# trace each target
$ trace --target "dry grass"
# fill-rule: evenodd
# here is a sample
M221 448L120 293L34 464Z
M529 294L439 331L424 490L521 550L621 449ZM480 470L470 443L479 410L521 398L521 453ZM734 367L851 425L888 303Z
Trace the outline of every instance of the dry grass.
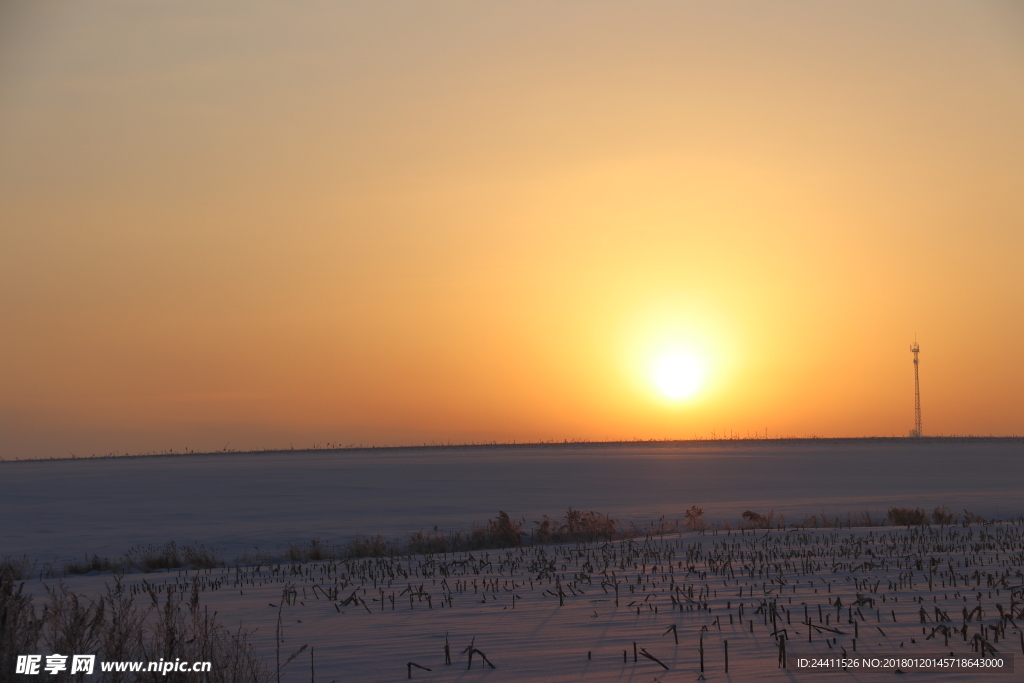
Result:
M194 546L185 545L180 547L172 541L163 546L153 545L138 546L126 553L125 558L129 565L147 572L163 569L172 569L191 565L199 569L207 569L220 566L224 563L217 556L215 551L202 545Z
M16 655L33 652L42 627L33 610L31 596L23 594L23 584L17 582L21 580L19 563L12 563L7 557L0 565L0 677L5 677L15 670Z
M850 528L857 527L873 527L882 526L884 519L875 519L868 510L860 513L848 513L847 518L847 524Z
M745 510L741 516L746 522L746 528L768 529L774 527L775 517L774 509L767 516L751 510Z
M504 511L499 511L497 518L488 521L487 525L482 527L474 527L469 534L469 549L516 547L522 545L524 533L522 522L513 519Z
M690 531L698 531L707 529L707 524L703 519L704 511L694 504L693 506L685 512L686 524L686 528Z
M231 633L200 607L195 585L187 605L180 594L169 587L163 597L153 588L150 593L151 605L138 606L127 591L123 591L119 581L97 600L90 600L73 592L63 585L49 586L43 610L37 612L31 596L26 595L9 570L2 569L0 576L0 671L13 672L16 655L44 650L48 652L95 653L99 661L172 661L177 658L190 661L212 661L216 666L203 679L215 683L264 683L271 678L263 663L256 657L244 631ZM97 665L94 681L109 682L153 680L182 683L191 679L191 674L170 671L165 675L149 673L101 673Z
M644 523L622 523L605 514L568 508L562 519L541 518L527 531L525 519L515 519L503 510L484 524L473 524L469 531L442 531L435 525L431 531L419 530L408 535L406 539L388 539L380 535L356 537L341 545L329 545L319 538L306 543L289 543L283 557L293 563L447 553L540 544L607 541L632 538L662 536L682 531L705 532L714 529L835 528L876 527L887 523L898 526L945 525L958 523L958 517L945 506L938 506L929 514L918 508L892 507L884 518L866 511L846 513L845 517L823 513L806 516L800 521L787 525L785 516L772 510L767 514L745 509L738 527L724 519L720 524L707 523L702 508L694 505L684 511L685 521L662 518ZM40 578L99 572L116 572L134 569L147 572L192 566L207 569L225 565L214 549L171 542L164 545L140 545L114 561L94 555L64 565L63 571L51 567L39 572ZM281 560L282 552L256 549L235 558L234 563L242 565L265 564ZM0 562L16 579L27 577L33 570L27 559L15 560L7 557ZM986 524L991 522L980 515L964 510L963 524Z
M543 544L552 543L604 541L627 537L631 532L621 528L616 520L594 511L582 511L569 508L561 522L544 516L541 521L535 521L530 536L530 542ZM644 530L632 524L631 529L634 536L646 535Z
M63 575L84 574L92 571L115 572L131 569L149 572L165 569L175 569L190 566L200 569L211 569L224 564L215 551L200 544L196 546L185 545L180 547L173 541L163 545L141 545L134 548L117 560L102 558L95 554L85 556L82 562L72 561L63 566Z
M334 552L319 539L314 539L307 546L294 543L289 543L287 554L287 558L292 562L313 561L319 561L332 559L336 559L337 553Z
M954 524L956 521L956 516L951 512L947 506L936 506L932 513L932 523L939 525L945 525Z
M421 530L414 532L409 536L408 547L409 552L413 554L437 554L453 552L453 548L464 547L466 542L461 531L443 533L435 525L432 531L425 532Z
M810 529L816 529L828 526L823 519L819 519L819 515L805 515L802 521L793 524L793 528Z
M919 526L927 524L929 520L928 515L920 508L895 507L889 509L887 516L888 520L894 525L901 526Z
M823 512L817 515L805 515L802 521L791 525L795 528L809 529L830 528L835 529L845 527L849 528L860 527L872 527L883 525L883 519L877 519L868 511L862 512L851 512L847 514L845 519L838 515L831 516Z
M389 557L402 554L398 543L388 541L379 534L375 536L358 536L350 541L343 549L344 556L355 558L364 557Z
M620 530L619 534L606 540L612 540L612 538L620 538L653 537L655 536L662 537L667 534L674 534L680 532L680 525L679 520L669 520L663 515L657 520L653 520L644 524L638 525L631 521L627 526L620 526Z
M517 520L504 511L499 511L497 516L483 524L474 524L469 531L442 531L435 525L431 531L420 530L410 534L404 542L399 539L389 540L380 535L370 536L358 536L340 546L328 546L318 539L306 544L290 543L285 557L292 562L328 560L344 560L371 557L379 558L409 555L438 554L475 550L517 547L527 544L536 544L570 542L588 542L678 531L678 524L673 525L663 521L640 527L633 525L626 529L620 528L614 519L593 511L581 511L570 508L562 520L553 520L546 517L534 523L534 528L527 532L524 527L525 520ZM247 554L239 559L239 563L252 564L271 561L275 558L269 552L257 555Z
M18 581L27 579L33 573L34 564L28 560L27 556L17 559L5 555L0 561L0 575L5 574L13 578L13 580Z
M98 571L102 572L123 570L126 565L122 562L112 562L107 558L101 558L94 553L90 558L87 554L81 562L73 561L64 565L64 571L65 575L77 575L86 574L92 571Z
M987 520L981 515L968 511L965 508L963 521L964 525L975 524L990 524L992 520Z
M374 536L366 536L360 535L341 545L330 546L318 538L306 543L289 543L284 558L293 563L340 560L371 557L378 558L399 556L407 553L407 547L397 540L389 540L378 534ZM272 563L281 557L279 553L265 551L254 553L246 553L236 559L236 563L244 565ZM443 552L443 548L436 551Z

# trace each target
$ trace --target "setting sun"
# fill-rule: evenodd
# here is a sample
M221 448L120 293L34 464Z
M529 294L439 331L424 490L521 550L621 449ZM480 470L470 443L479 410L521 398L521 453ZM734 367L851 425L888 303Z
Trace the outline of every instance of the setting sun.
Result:
M1024 164L1024 47L1018 3L814 3L640 3L303 3L301 11L279 2L242 14L226 4L179 0L128 5L101 0L96 3L0 3L0 312L0 459L176 450L262 449L326 443L382 445L702 437L727 429L844 436L906 433L914 414L913 367L905 344L919 332L930 368L921 378L928 432L1018 434L1024 427L1016 388L1024 382L1024 354L990 354L987 348L1014 348L1024 329L1019 255L1024 249L1024 205L1017 198Z
M690 355L682 353L674 353L660 357L654 365L653 372L655 382L662 393L670 399L677 400L688 398L695 394L700 387L704 376L704 369L699 360Z

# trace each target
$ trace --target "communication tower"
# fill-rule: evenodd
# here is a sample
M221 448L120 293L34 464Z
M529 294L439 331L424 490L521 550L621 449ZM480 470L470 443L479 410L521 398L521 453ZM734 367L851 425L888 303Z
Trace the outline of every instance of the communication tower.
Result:
M913 354L915 399L915 427L910 433L910 437L918 437L922 436L921 404L920 399L919 370L919 345L916 340L910 348Z

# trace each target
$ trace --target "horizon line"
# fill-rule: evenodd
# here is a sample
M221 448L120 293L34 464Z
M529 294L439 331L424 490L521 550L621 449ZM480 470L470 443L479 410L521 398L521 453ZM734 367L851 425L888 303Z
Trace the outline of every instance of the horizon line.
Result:
M948 442L1024 442L1024 436L1016 435L997 436L961 435L830 437L813 436L799 437L764 437L669 439L644 439L596 441L576 439L518 442L514 440L510 442L427 443L412 445L372 445L324 446L317 444L304 448L272 448L239 450L226 448L213 451L174 451L96 455L80 456L70 452L70 457L0 458L0 463L19 463L85 460L127 459L173 457L197 457L221 455L252 455L274 453L345 453L389 451L436 450L461 450L480 449L497 450L508 449L594 447L612 447L644 444L666 446L745 444L781 445L805 442L828 443L853 442L905 442L922 444Z

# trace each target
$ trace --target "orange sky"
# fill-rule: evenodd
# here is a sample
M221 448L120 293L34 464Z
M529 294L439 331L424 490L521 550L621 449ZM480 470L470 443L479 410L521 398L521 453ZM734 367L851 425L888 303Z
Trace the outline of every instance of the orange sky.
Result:
M920 340L924 431L931 434L1022 434L1024 299L1024 11L1017 2L928 2L634 3L242 3L5 3L0 8L0 450L3 458L222 448L551 439L690 438L714 433L847 436L905 434L913 425L911 341ZM659 392L652 368L663 353L696 358L704 377L692 397L672 401Z

